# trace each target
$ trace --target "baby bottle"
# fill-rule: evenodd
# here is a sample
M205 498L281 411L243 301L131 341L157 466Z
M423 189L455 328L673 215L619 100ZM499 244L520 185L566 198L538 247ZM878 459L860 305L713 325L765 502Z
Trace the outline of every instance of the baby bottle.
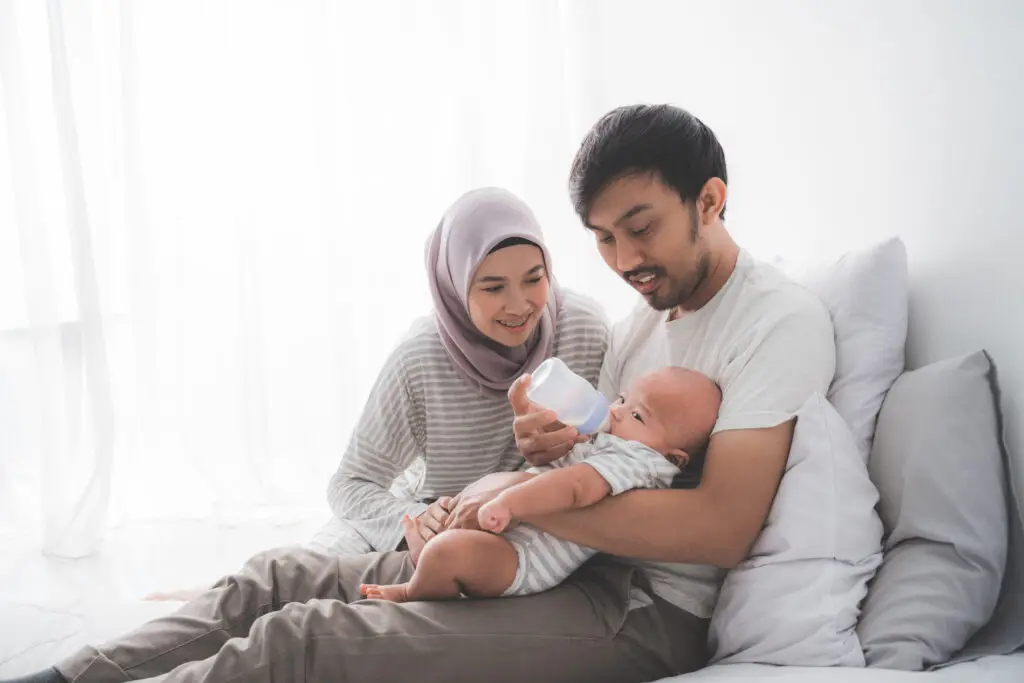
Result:
M531 402L556 413L558 420L567 425L576 427L581 435L588 435L608 430L610 423L610 402L586 380L572 372L562 360L553 357L542 362L532 374L531 380L526 392L528 398Z

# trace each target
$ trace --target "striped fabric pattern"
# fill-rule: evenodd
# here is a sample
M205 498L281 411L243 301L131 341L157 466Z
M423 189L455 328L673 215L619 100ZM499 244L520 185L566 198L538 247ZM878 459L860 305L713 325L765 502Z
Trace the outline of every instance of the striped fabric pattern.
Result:
M584 463L595 468L610 485L612 495L639 488L652 489L669 487L681 470L660 453L638 442L624 440L609 434L598 434L592 443L580 444L564 457L544 467L531 468L527 471L539 474L550 470ZM516 550L519 565L513 584L504 592L506 596L535 594L556 587L588 559L597 553L595 549L558 538L527 524L521 524L502 535Z
M512 430L513 412L506 399L485 395L457 374L442 345L432 316L419 320L388 358L375 384L340 465L328 486L328 500L335 517L346 522L343 526L360 537L353 543L337 543L341 546L356 547L362 543L377 551L395 550L402 538L401 519L404 514L419 515L431 500L458 492L487 473L520 470L524 462L515 445ZM554 353L573 370L596 386L607 345L608 327L602 308L593 300L565 289L557 326Z

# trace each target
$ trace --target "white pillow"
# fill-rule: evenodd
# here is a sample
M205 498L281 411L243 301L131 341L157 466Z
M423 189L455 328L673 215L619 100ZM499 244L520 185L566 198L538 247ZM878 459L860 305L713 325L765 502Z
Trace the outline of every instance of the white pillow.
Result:
M906 249L900 238L892 238L869 248L848 253L831 264L801 265L787 263L784 259L776 259L776 264L793 279L819 296L831 314L836 336L836 374L826 397L849 425L864 459L868 457L878 414L887 391L904 370L909 298Z
M867 593L867 585L881 562L882 525L874 509L879 498L857 444L845 421L823 396L815 394L800 409L786 469L762 533L753 546L750 557L727 574L710 625L709 642L715 663L756 663L799 666L864 666L865 662L856 631L860 603Z

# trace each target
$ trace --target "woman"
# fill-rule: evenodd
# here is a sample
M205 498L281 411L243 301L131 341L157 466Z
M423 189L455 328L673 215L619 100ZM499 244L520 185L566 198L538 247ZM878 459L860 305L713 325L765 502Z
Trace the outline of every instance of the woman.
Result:
M550 260L538 222L527 205L509 191L485 187L463 195L448 210L428 241L426 252L427 271L435 312L417 321L384 363L340 465L328 486L328 501L335 516L311 540L309 547L322 552L355 554L398 549L403 540L402 516L420 517L418 527L425 539L440 531L448 513L449 497L486 474L519 469L524 461L515 444L507 392L515 379L553 355L596 386L607 343L608 326L598 303L558 286L550 271ZM151 594L149 600L187 601L202 594L205 587Z
M451 206L429 239L425 254L435 313L416 322L387 360L371 392L341 464L328 487L328 499L335 517L313 540L313 548L335 552L394 551L403 540L402 516L421 517L419 527L426 538L441 529L449 498L480 477L493 472L516 470L523 464L512 433L513 414L506 393L515 379L553 355L562 358L571 369L596 385L607 342L607 325L598 303L557 286L539 224L526 204L505 189L486 188L468 192Z

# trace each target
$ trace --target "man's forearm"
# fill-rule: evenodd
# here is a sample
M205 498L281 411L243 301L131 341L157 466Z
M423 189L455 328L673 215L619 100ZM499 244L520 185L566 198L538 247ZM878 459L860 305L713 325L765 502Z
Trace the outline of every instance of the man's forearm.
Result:
M523 520L558 537L618 556L658 561L709 564L722 567L733 567L743 556L736 553L738 531L730 525L728 515L715 512L717 506L699 489L687 490L637 490L608 498L593 506L544 516L528 517Z

